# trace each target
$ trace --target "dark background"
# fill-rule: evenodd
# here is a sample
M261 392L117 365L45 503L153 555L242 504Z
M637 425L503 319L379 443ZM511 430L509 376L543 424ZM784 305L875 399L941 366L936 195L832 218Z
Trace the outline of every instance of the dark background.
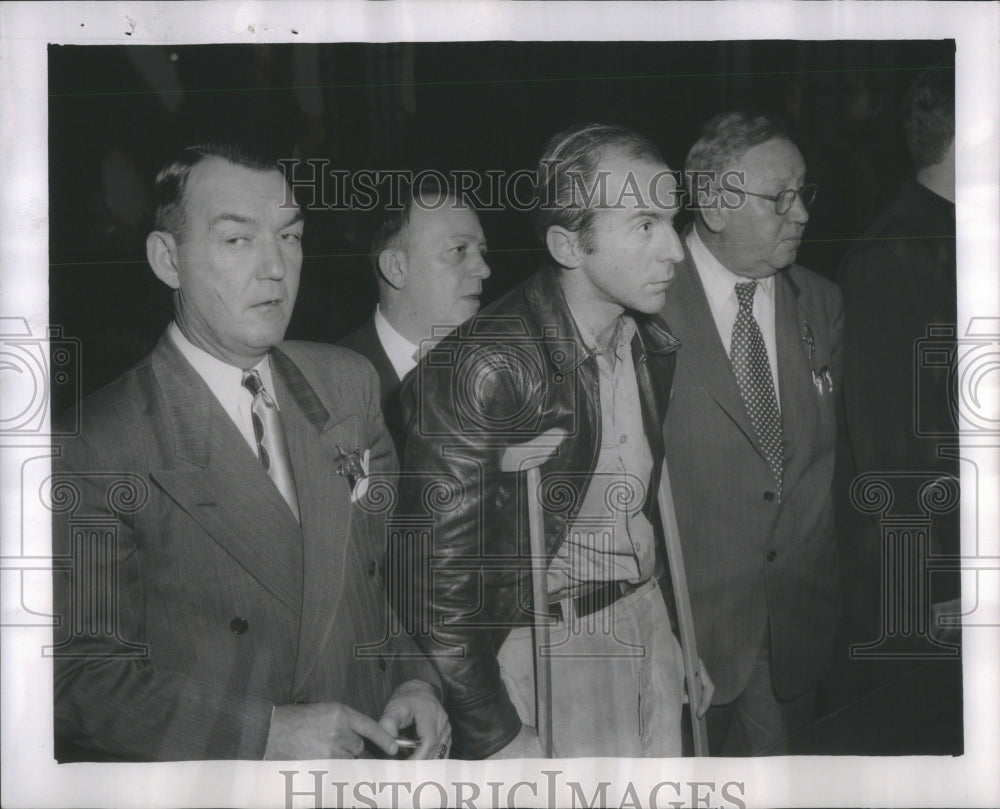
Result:
M157 169L180 147L211 139L236 139L299 158L327 158L334 169L460 169L510 172L533 168L547 138L570 123L592 120L627 124L658 141L671 168L679 169L704 120L725 108L755 108L782 114L791 124L813 180L821 186L798 261L834 279L841 256L911 171L899 128L899 101L921 68L954 60L953 40L933 42L532 42L165 46L49 46L50 320L82 343L82 390L84 395L119 375L152 348L170 317L170 297L145 262L145 237L151 226L150 188ZM376 288L365 256L372 228L371 215L345 210L307 210L302 285L288 336L332 342L360 324L374 306ZM484 303L502 294L532 271L542 254L524 212L484 212L492 271ZM70 393L53 392L55 414L71 404Z

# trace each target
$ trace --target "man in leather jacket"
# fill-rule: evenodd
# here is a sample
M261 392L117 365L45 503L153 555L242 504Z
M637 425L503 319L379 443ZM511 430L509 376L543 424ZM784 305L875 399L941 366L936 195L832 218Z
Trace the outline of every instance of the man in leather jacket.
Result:
M676 181L651 142L625 128L592 124L566 130L550 140L536 174L534 224L553 262L439 343L405 382L402 393L407 439L399 496L390 543L390 597L400 618L441 674L455 742L456 757L538 757L531 635L531 567L523 476L500 471L503 450L559 427L567 434L541 469L549 604L539 607L552 617L553 736L556 756L679 756L683 668L667 607L673 598L659 583L669 581L655 501L663 452L662 426L679 345L656 315L683 252L672 224L678 205ZM712 687L707 679L699 714L710 703Z

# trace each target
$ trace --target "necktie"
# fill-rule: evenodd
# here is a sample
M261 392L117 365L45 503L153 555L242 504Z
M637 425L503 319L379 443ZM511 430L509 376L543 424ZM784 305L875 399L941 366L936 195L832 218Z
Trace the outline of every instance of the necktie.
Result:
M780 498L782 482L782 454L783 450L781 417L777 404L773 381L763 336L752 312L753 297L757 286L756 280L735 285L739 306L732 334L730 357L740 392L768 464L774 476Z
M298 522L299 510L293 473L279 411L273 399L264 387L257 370L244 370L242 383L253 395L251 411L254 431L258 446L260 462L282 495Z

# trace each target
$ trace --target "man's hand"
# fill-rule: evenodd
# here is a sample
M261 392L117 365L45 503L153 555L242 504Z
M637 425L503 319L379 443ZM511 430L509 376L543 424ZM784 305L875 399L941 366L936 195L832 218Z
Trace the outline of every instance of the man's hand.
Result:
M357 758L364 751L366 738L391 756L399 752L393 736L371 718L343 704L332 702L282 705L273 709L264 760L297 760L339 758Z
M491 755L489 759L509 759L546 758L545 753L538 738L536 729L527 725L523 725L516 737L502 749Z
M697 708L696 715L699 720L704 717L711 704L714 693L714 684L710 677L703 661L699 658L698 672L702 687L701 696ZM686 688L683 698L683 703L688 703L690 700L688 692Z
M410 760L438 758L446 758L452 741L451 727L446 712L438 700L432 687L423 680L411 679L398 686L391 697L379 722L384 731L394 737L398 737L400 730L414 725L415 734L421 741L420 747L410 756Z

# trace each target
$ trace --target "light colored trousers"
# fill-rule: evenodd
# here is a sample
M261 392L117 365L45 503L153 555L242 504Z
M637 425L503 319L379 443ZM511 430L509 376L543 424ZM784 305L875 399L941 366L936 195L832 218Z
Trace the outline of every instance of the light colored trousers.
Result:
M672 757L681 755L681 710L684 687L684 670L680 645L671 631L664 600L654 579L600 611L578 619L569 602L562 602L564 621L554 621L551 630L553 745L556 757ZM503 680L523 723L536 728L535 689L531 627L514 628L497 654Z

